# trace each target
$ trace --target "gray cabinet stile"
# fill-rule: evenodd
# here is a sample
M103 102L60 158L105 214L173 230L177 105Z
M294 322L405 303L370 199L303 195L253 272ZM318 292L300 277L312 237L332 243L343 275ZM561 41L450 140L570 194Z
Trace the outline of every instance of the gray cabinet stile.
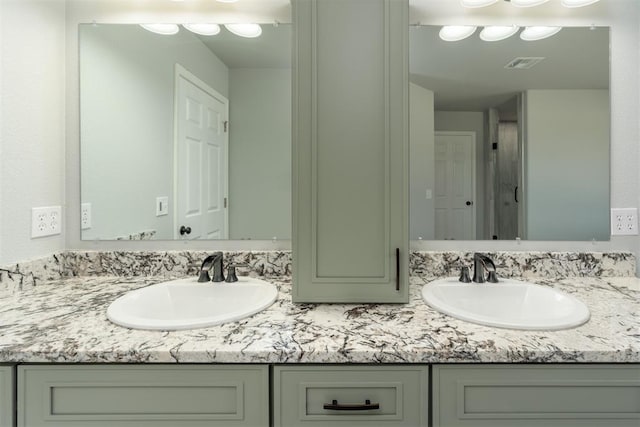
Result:
M10 427L14 426L14 385L15 381L14 376L14 366L0 366L0 427Z
M408 0L293 0L294 39L293 120L293 302L408 302Z

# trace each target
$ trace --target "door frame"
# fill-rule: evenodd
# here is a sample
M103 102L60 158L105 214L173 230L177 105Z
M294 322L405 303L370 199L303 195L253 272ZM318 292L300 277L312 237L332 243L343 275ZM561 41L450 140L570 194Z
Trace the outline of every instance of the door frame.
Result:
M477 165L476 167L477 157L477 136L475 131L434 131L434 148L436 143L436 139L438 135L447 136L470 136L472 139L472 149L471 154L472 156L471 175L473 179L472 184L472 198L473 202L472 206L472 230L473 240L477 240L477 177L476 173Z
M178 148L179 100L179 88L180 78L183 78L211 96L224 101L225 119L227 122L227 129L229 129L229 102L228 98L219 93L180 64L176 63L174 69L174 125L173 148L173 233L174 239L182 240L179 234L178 227L178 169L179 165L178 160ZM226 202L226 206L224 206L224 235L219 239L228 239L229 233L229 146L229 132L226 130L224 141L224 157L222 161L225 173L225 181L223 189L224 193L223 197Z

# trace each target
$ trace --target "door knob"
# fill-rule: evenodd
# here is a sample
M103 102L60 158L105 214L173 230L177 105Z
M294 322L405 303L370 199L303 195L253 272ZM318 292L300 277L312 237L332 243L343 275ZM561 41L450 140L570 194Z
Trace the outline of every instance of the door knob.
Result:
M182 225L184 226L181 226L179 231L181 236L186 234L189 235L191 232L191 227L186 226Z
M468 206L472 206L473 205L473 201L466 201L466 205Z

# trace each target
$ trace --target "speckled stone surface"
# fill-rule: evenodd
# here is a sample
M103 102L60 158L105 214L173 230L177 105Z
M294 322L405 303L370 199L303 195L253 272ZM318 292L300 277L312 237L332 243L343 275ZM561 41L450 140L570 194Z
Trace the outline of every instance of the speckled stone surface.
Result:
M130 290L164 280L159 277L124 277L102 276L56 280L0 298L0 362L185 363L459 363L466 362L543 363L640 362L640 280L633 278L574 278L555 281L535 280L541 284L558 288L581 299L591 309L591 320L583 326L565 331L521 331L492 328L461 321L435 311L422 302L420 289L430 278L412 277L410 304L304 304L291 304L289 276L269 279L279 287L279 298L270 308L247 319L210 328L172 332L132 330L115 325L107 320L105 313L110 302Z
M636 263L634 254L627 252L609 252L605 253L593 252L578 253L572 252L490 252L486 254L492 258L501 277L543 278L590 277L630 277L635 275ZM442 277L459 275L461 266L468 266L471 270L473 263L473 252L427 252L417 251L410 254L410 268L411 274L419 276Z
M25 290L47 281L71 277L96 276L159 276L168 278L195 275L202 262L212 251L164 251L142 252L108 251L68 251L38 260L0 267L0 294ZM630 277L635 275L635 256L630 252L586 253L554 252L497 252L489 254L494 260L502 277L545 278L582 277ZM267 277L291 275L291 251L227 251L225 255L225 264L244 264L248 266L239 270ZM472 266L473 252L411 252L410 257L410 275L433 277L458 275L462 265Z
M214 251L166 251L142 252L102 251L68 251L38 260L0 267L0 295L29 289L48 281L72 277L97 276L152 276L168 278L176 278L188 275L196 275L204 259ZM250 273L266 277L291 275L291 253L287 251L239 251L237 252L224 252L224 265L241 264L247 266L238 268L239 272Z

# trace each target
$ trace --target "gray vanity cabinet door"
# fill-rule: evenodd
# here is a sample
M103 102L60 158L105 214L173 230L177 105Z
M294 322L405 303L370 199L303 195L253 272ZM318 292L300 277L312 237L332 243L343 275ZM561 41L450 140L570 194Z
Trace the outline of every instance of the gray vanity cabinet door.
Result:
M294 0L293 175L293 302L408 302L408 0Z
M215 366L193 365L169 366L139 365L98 365L62 366L18 366L18 427L56 426L61 427L212 427L221 426L267 427L269 423L269 389L268 366Z
M536 427L540 426L549 427L640 427L640 364L624 365L493 365L469 366L437 365L433 367L433 427L439 427Z
M14 374L13 375L14 369L12 366L0 366L0 427L12 427L14 424L14 398L13 394Z

